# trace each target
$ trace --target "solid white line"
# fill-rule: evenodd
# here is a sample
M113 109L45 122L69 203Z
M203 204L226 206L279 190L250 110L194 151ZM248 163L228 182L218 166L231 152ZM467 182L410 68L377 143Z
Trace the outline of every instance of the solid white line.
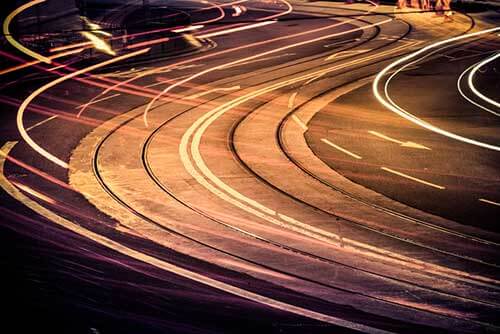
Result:
M479 201L490 204L497 206L500 206L500 203L499 203L485 199L481 198L480 200L479 198Z
M422 184L442 190L446 188L445 187L423 180L411 176L394 170L386 167L381 167L382 170L389 172L402 177L405 178L409 179Z
M56 118L57 116L58 115L54 115L50 117L37 123L30 127L26 129L27 132L37 127L50 121L51 120Z
M356 159L362 159L362 157L356 154L351 152L344 148L333 143L327 139L323 138L322 137L321 141L334 148Z
M309 130L308 129L307 125L299 119L299 117L294 114L293 116L292 114L292 119L305 131Z
M288 108L291 109L293 108L296 96L297 96L298 92L297 91L295 92L289 97L288 104Z

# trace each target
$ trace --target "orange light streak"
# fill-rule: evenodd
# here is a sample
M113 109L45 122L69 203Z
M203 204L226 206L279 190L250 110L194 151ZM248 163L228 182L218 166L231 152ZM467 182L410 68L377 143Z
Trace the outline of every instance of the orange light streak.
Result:
M37 60L33 60L35 61L26 62L26 63L11 67L0 71L0 75L6 74L15 71L35 65L41 63L41 61ZM82 52L85 49L81 49L73 50L49 56L48 58L51 60Z
M148 46L161 43L166 42L170 40L170 38L166 37L164 38L160 38L153 40L146 41L128 45L127 47L126 45L126 49L131 49Z

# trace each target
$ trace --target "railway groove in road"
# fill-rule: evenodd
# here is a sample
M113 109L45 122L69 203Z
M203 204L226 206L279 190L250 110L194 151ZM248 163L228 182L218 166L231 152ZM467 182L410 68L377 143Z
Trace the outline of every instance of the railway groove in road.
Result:
M494 329L499 329L493 321L483 321L482 314L478 319L470 314L460 312L464 303L463 309L474 309L483 307L487 310L500 307L495 301L460 295L460 291L441 291L440 289L371 271L365 268L338 261L334 258L327 258L265 237L254 233L250 230L244 230L221 219L187 201L171 190L156 176L148 158L149 148L155 135L168 123L193 110L199 106L195 105L171 116L151 133L147 135L140 151L140 161L135 162L142 164L144 172L148 175L150 179L157 187L187 210L202 218L228 229L231 235L238 235L241 240L251 239L269 246L276 252L283 250L283 254L295 257L303 257L312 261L324 263L333 267L341 267L377 280L389 282L388 287L397 287L409 295L413 292L419 291L420 296L432 295L448 304L456 304L457 312L453 312L454 307L441 309L437 308L423 309L422 304L415 305L409 302L410 298L400 300L387 298L383 295L379 296L335 282L325 282L320 279L313 279L297 273L291 270L284 270L278 266L261 261L257 261L249 256L237 254L215 244L205 241L187 233L181 229L159 221L137 208L122 195L114 190L106 181L107 173L101 174L100 170L99 159L100 150L105 144L117 131L138 118L138 116L132 116L127 120L126 117L120 119L126 121L121 122L98 141L92 153L92 169L95 178L102 188L115 202L140 220L155 226L162 231L206 248L213 250L216 254L220 253L230 258L234 258L245 264L251 264L257 267L294 278L323 288L356 296L396 309L400 309L408 313L423 314L434 319L452 319L450 320L436 320L436 324L452 324L455 319L460 323L474 324L470 326L486 327ZM354 323L326 315L318 314L306 309L297 308L297 306L285 304L285 308L299 314L322 320L330 320L330 322L351 328L377 332L379 328L367 327ZM238 155L233 138L238 125L244 118L241 118L230 130L229 142L234 156ZM235 294L256 301L263 301L261 297L252 292L239 292ZM209 285L222 287L223 291L236 291L231 287L211 281ZM261 183L273 186L270 182L259 176L251 167L247 166L251 173L257 175ZM283 119L278 126L276 137L279 143L281 132L281 128L284 121ZM284 306L282 302L274 300L271 306L279 308ZM269 102L264 99L253 109L255 110L265 105ZM183 272L184 277L195 278L200 281L197 273L187 275ZM224 94L216 94L219 95L207 101L219 101ZM280 192L293 199L293 195L286 192L276 187ZM324 298L329 304L336 305L332 298ZM291 222L295 223L294 219L282 214L277 215L282 218L288 217ZM270 301L264 298L264 303L268 306ZM308 84L318 78L311 77ZM163 103L161 107L168 107L169 103ZM285 76L276 78L276 80L284 80ZM306 64L315 57L301 63ZM298 109L306 102L302 102ZM419 295L414 297L419 300ZM377 34L381 31L377 28ZM320 59L320 55L314 59ZM294 114L289 117L293 119ZM298 197L294 199L301 201ZM408 288L407 292L403 287ZM361 43L355 47L366 43ZM311 205L304 202L307 206ZM477 282L468 282L474 284ZM281 151L286 154L285 150Z

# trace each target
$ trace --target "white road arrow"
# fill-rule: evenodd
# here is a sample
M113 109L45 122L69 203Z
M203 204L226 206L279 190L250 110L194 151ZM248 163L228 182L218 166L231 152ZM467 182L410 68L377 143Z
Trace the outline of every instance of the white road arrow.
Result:
M414 142L408 141L404 142L390 137L378 132L374 131L368 131L369 133L382 139L384 139L398 144L403 147L405 147L419 149L431 150L431 149L423 145Z

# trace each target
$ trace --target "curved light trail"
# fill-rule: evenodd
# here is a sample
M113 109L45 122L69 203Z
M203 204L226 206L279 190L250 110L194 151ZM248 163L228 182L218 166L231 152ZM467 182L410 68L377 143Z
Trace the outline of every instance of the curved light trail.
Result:
M151 49L148 48L120 56L105 61L68 74L46 84L36 90L26 98L20 106L17 113L17 125L19 133L25 142L35 151L50 161L63 168L68 168L68 164L44 149L34 141L25 129L23 120L25 111L31 102L38 96L48 89L68 80L80 75L94 70L123 60L143 54L149 51Z
M474 84L474 77L478 70L482 67L495 60L500 57L500 51L492 56L487 58L475 65L469 73L467 82L468 82L469 87L474 94L484 101L498 108L500 108L500 103L488 97L483 94L478 90L476 88Z
M319 41L329 38L335 37L362 30L364 30L387 23L394 19L387 19L380 22L364 26L359 28L355 28L338 33L334 33L305 41L292 44L260 53L252 56L241 58L237 60L210 68L193 75L172 85L171 85L166 88L149 102L145 109L143 118L145 126L148 126L147 117L149 111L157 100L168 93L176 87L184 84L196 78L219 69L231 66L249 61L258 58L292 48L313 43ZM328 29L346 24L355 20L354 18L346 21L341 22L317 29L315 31ZM311 33L314 31L308 31L293 35L274 39L272 41ZM263 44L261 41L255 44ZM267 43L271 41L266 41L263 43ZM233 50L231 49L226 51Z
M461 85L463 78L476 64L474 64L469 67L463 72L462 72L457 81L457 89L460 95L469 102L474 105L481 109L482 109L496 116L500 116L500 113L494 111L476 102L467 96L463 91Z
M486 143L458 135L445 130L431 124L419 118L397 105L390 97L388 91L388 87L391 79L406 68L420 60L419 56L425 57L425 53L435 48L448 44L470 38L500 31L500 27L496 27L477 32L466 34L434 43L408 55L401 58L387 66L382 71L378 73L372 85L372 90L374 95L380 103L388 109L411 122L417 125L444 136L466 143L492 150L500 151L500 146ZM384 85L382 94L379 87L383 77L392 72ZM403 64L409 61L406 65Z
M66 62L52 69L68 66L34 89L25 100L4 96L0 100L18 108L16 124L32 161L10 152L16 143L8 141L0 150L0 188L36 214L33 218L23 217L28 223L42 217L55 224L54 230L68 231L131 259L158 270L157 278L170 277L198 288L202 285L220 291L222 296L236 296L269 309L274 309L360 332L383 334L415 325L446 330L459 323L471 328L495 327L497 301L485 292L499 291L500 282L494 270L500 268L492 248L470 242L474 238L466 234L463 250L454 250L454 237L441 239L425 226L416 230L400 225L407 218L355 206L349 197L331 187L323 194L312 174L303 173L279 144L280 118L309 101L315 102L316 95L343 85L354 76L362 76L365 85L381 63L425 41L411 38L409 23L371 29L395 21L394 17L376 11L366 21L361 19L377 7L357 9L347 16L343 7L324 20L324 7L313 13L325 21L307 23L299 27L292 21L271 26L270 35L244 45L247 39L226 45L228 49L199 56L186 56L167 65L144 65L98 74L89 72L150 51L147 47L177 38L153 36L115 51L136 50L79 70ZM247 22L232 22L196 33L202 39L275 24L275 18L292 12L292 5L285 0L270 2L277 7L256 9L273 15ZM431 55L428 51L460 39L487 33L483 31L436 43L414 53L376 77L379 86L383 76L391 74L381 95L394 110L415 121L413 116L394 103L388 94L388 82L404 68ZM346 47L360 52L325 62L324 40L348 39L348 34L369 29L358 42ZM215 9L204 16L209 23L226 17L222 7L242 3L248 0L214 4L201 0L200 10ZM54 48L48 60L79 52L97 43L87 42ZM158 114L162 124L152 132L142 126L156 102L168 101ZM341 146L321 140L346 154L370 164L371 157L362 150L340 141ZM386 172L448 192L452 187L432 183L395 169L381 167ZM119 97L124 98L110 108L96 107L93 116L78 118L88 105ZM52 148L61 138L52 133L67 133L72 129L78 129L72 139L79 140L78 146ZM148 75L166 73L172 69L186 71L171 79L156 77L140 86L128 83ZM404 142L390 132L369 132L402 147L418 147L412 142ZM478 200L491 206L498 205L493 192ZM290 115L305 132L314 123ZM64 81L93 85L78 97L78 87ZM72 109L54 110L40 100L61 104ZM47 71L40 59L23 64ZM272 69L252 64L265 59L273 62ZM395 35L395 43L382 42L389 31ZM457 84L461 93L460 83L476 64L461 74ZM45 135L43 141L35 141L29 135L33 133ZM158 165L158 179L151 173L153 160ZM156 255L164 246L173 256ZM150 103L137 108L138 96ZM62 158L71 148L71 164ZM280 51L305 45L290 54ZM207 58L207 63L180 67ZM52 88L63 83L63 95ZM358 320L356 312L365 312L367 318ZM246 159L254 154L257 168ZM48 122L55 117L66 127ZM332 29L354 21L361 22L338 29ZM226 69L238 66L238 76ZM266 174L275 162L279 170ZM105 95L115 89L126 94ZM30 177L17 178L20 169ZM180 31L202 26L175 27ZM81 138L80 124L88 127ZM108 256L105 248L95 255ZM122 259L109 255L110 263ZM292 174L282 173L286 168L294 169ZM48 118L31 117L35 112ZM246 123L252 116L263 118ZM30 6L47 0L30 1ZM444 34L438 28L429 33ZM266 285L252 285L254 279ZM194 80L205 75L206 82ZM475 261L471 270L465 266Z
M39 54L27 48L15 40L12 36L9 28L11 22L15 16L27 9L34 6L44 2L47 0L33 0L19 7L9 14L6 18L3 23L3 31L4 35L9 43L20 51L42 62L49 64L52 62L49 58Z

